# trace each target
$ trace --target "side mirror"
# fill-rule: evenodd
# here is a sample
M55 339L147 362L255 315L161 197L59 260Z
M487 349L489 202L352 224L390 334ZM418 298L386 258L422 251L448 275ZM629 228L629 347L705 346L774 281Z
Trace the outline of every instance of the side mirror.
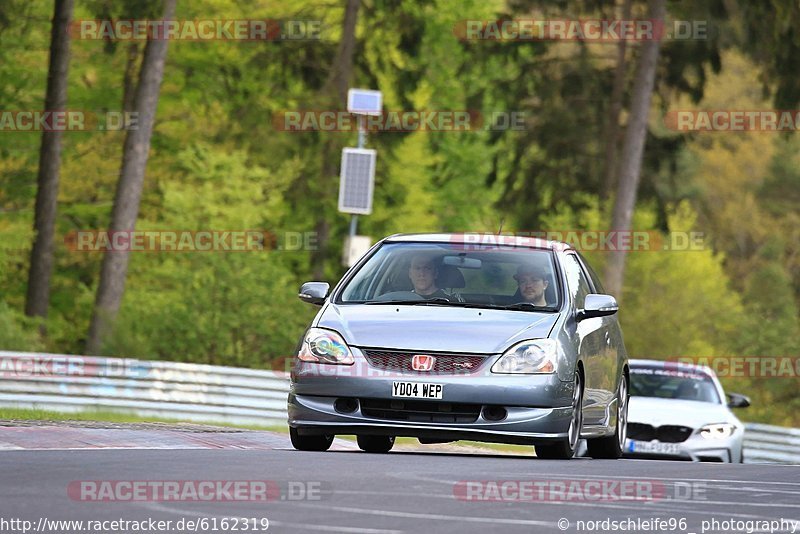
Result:
M615 314L618 310L618 306L616 300L613 296L604 294L589 294L585 296L584 308L578 311L577 320L579 321L584 319L607 316Z
M306 282L301 287L298 296L302 301L316 305L322 305L327 297L330 286L327 282Z
M751 404L750 398L744 395L736 393L731 393L727 395L729 399L728 407L733 408L745 408L750 406Z

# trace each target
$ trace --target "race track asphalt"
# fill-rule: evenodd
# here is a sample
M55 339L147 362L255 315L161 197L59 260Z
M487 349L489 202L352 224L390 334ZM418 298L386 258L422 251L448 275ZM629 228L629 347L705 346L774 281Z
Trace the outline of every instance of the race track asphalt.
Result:
M87 525L55 528L53 520L131 521L156 520L185 521L203 519L190 530L198 532L233 531L232 520L222 528L222 518L255 518L258 522L255 530L239 522L239 531L262 532L268 518L268 532L419 533L518 532L532 533L602 531L700 533L706 520L706 532L746 532L747 526L764 528L764 521L800 520L800 469L791 466L706 464L644 460L592 460L550 461L524 456L408 450L379 454L364 453L346 445L327 452L301 452L292 450L286 434L264 433L270 446L256 449L226 447L207 449L180 448L0 450L0 532L22 532L21 525L44 532L86 531ZM187 493L175 499L98 500L103 493L80 493L79 484L90 480L95 492L103 481L254 481L268 481L277 489L267 502L230 500L199 501ZM115 486L114 499L126 499L130 496ZM787 522L772 532L793 532ZM612 519L626 523L613 529Z

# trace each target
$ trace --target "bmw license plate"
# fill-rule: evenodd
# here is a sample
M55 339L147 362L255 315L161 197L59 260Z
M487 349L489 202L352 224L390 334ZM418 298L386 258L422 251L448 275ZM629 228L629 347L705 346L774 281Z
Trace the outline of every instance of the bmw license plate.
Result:
M443 384L411 382L394 381L392 387L392 397L430 399L442 399L443 391Z
M674 443L664 443L655 441L649 442L633 440L629 439L627 445L627 452L645 453L668 454L676 455L680 453L678 444Z

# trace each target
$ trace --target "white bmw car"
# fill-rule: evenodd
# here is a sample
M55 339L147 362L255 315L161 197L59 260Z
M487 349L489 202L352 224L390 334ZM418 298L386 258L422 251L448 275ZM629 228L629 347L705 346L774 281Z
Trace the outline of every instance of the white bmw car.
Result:
M624 455L630 457L741 463L743 459L744 426L729 408L745 408L751 403L747 397L737 394L726 395L714 372L710 367L672 362L630 359L630 397L627 436Z

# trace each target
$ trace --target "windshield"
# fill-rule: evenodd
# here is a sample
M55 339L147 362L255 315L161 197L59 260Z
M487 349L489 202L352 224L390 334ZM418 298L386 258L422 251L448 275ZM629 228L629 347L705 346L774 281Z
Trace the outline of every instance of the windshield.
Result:
M715 403L720 404L720 399L715 384L708 375L675 369L653 368L638 368L634 367L630 369L631 379L631 396L666 398Z
M559 301L552 252L545 250L507 247L503 249L470 251L461 243L410 243L386 243L371 257L349 281L342 292L339 303L397 303L514 309L537 311L556 311Z

